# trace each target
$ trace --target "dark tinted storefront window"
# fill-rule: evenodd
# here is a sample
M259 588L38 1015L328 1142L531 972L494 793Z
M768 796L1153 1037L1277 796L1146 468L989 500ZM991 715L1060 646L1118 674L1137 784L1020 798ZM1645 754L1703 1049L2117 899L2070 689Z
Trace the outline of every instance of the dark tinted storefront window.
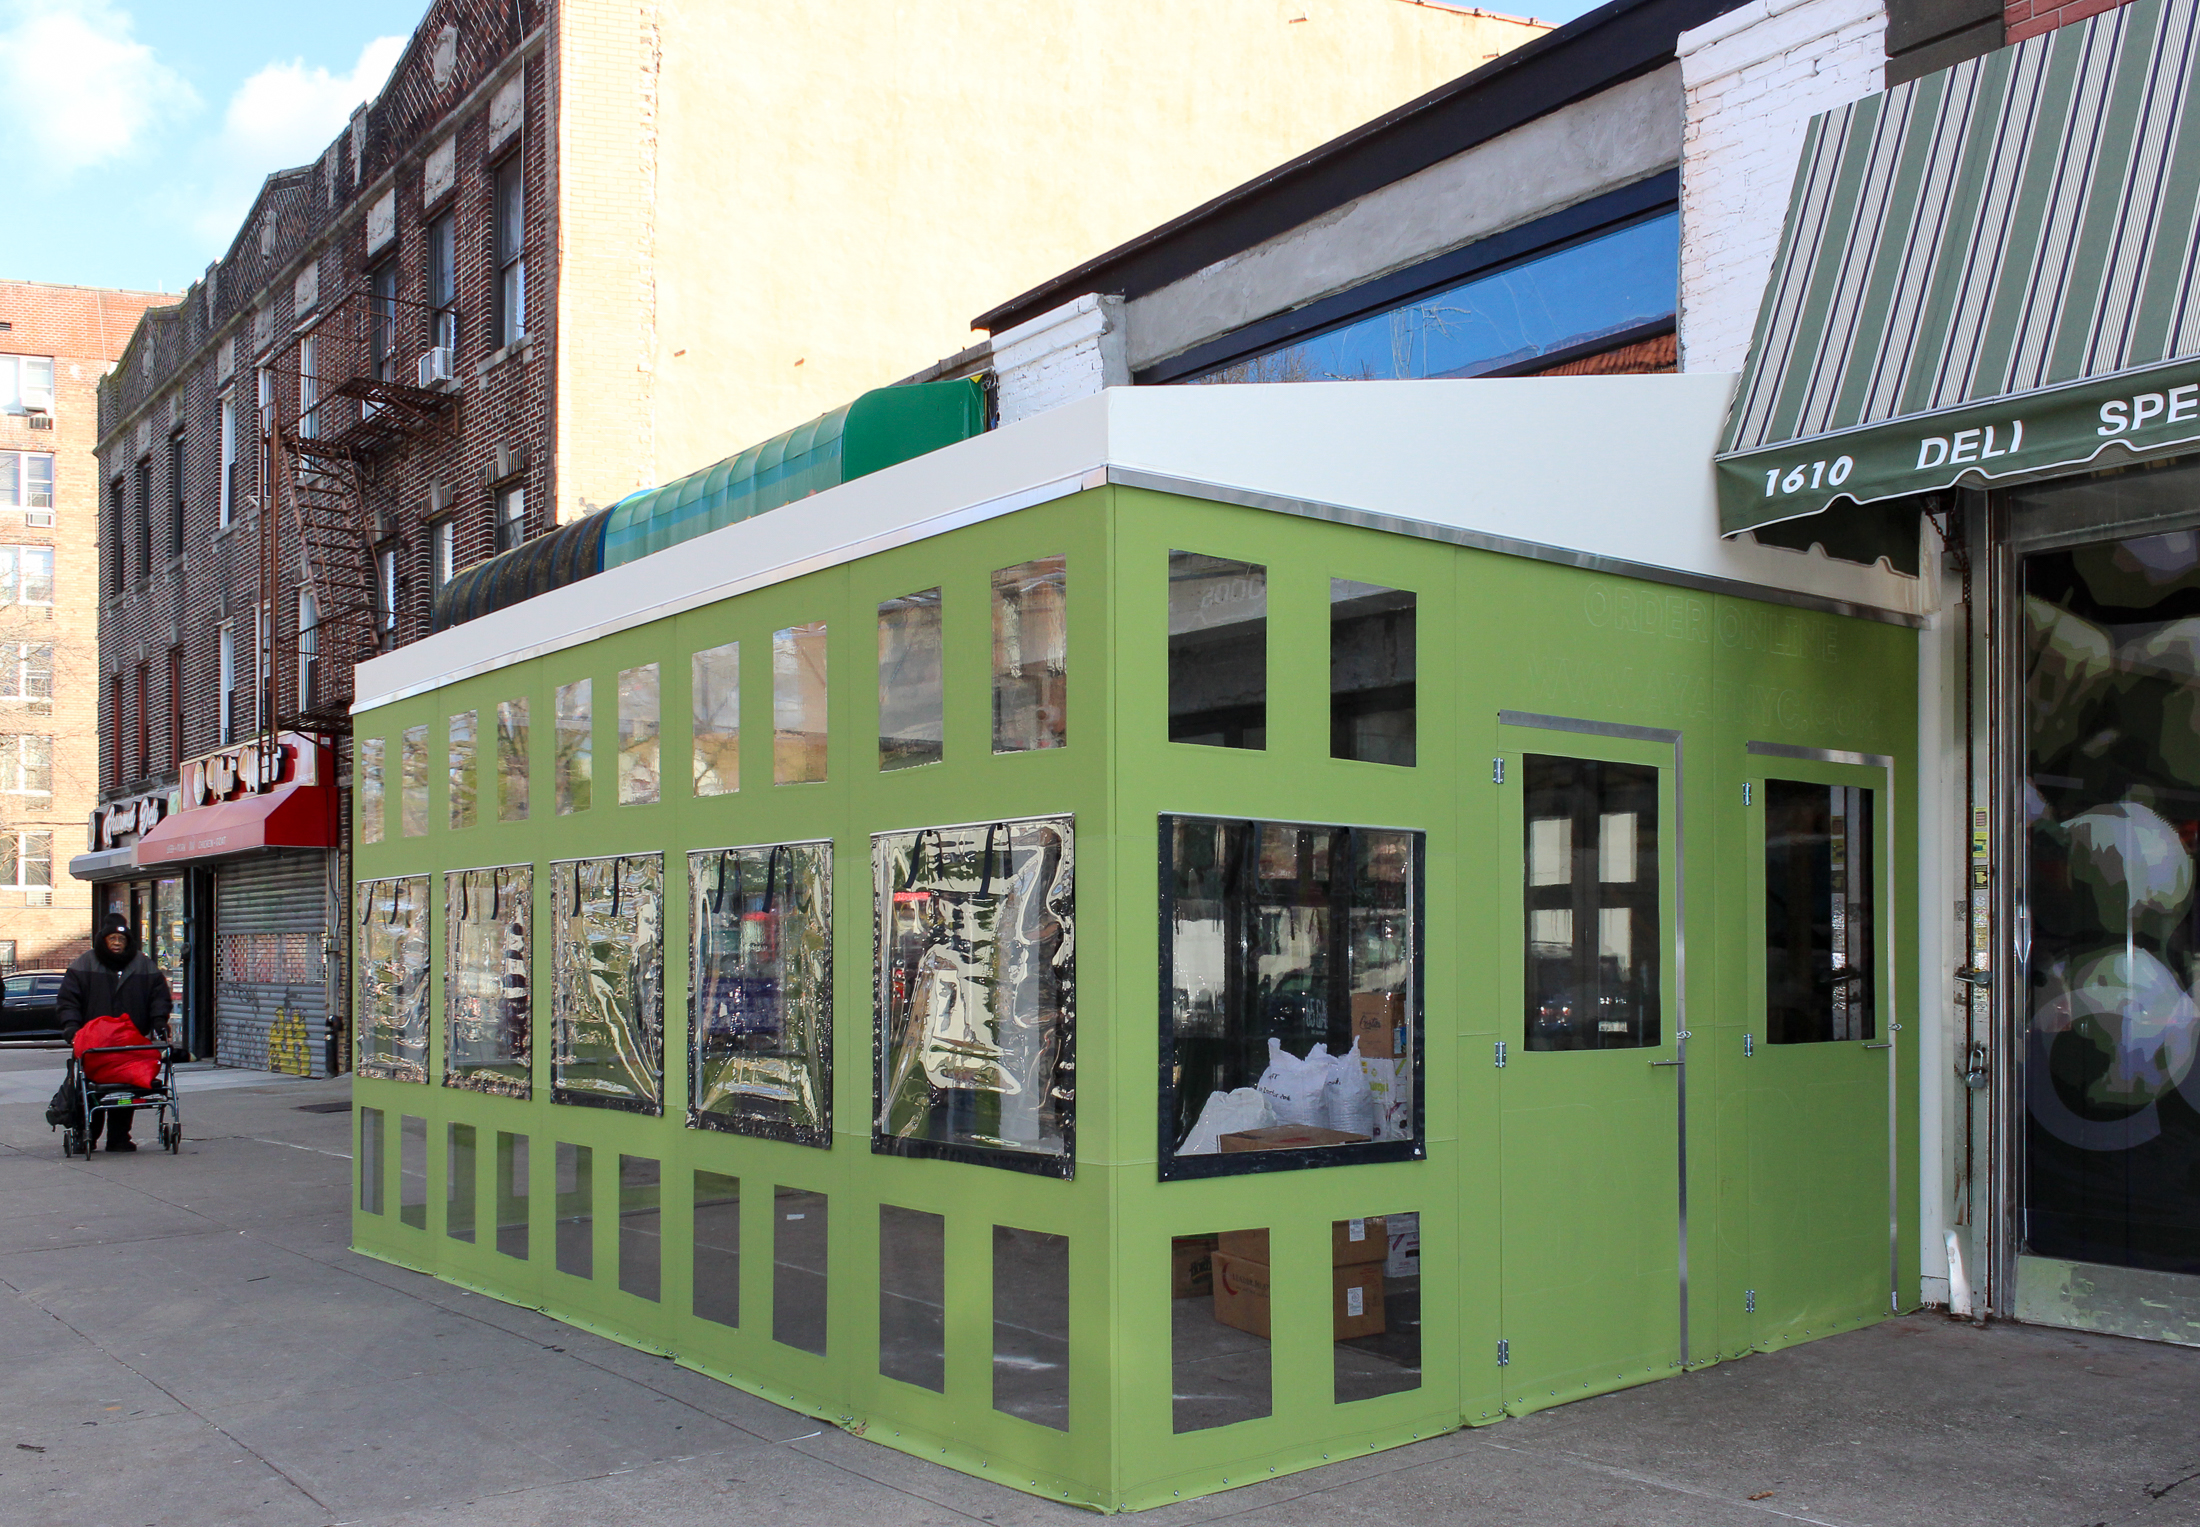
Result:
M1764 782L1766 846L1767 1041L1776 1044L1868 1039L1874 1035L1874 918L1871 791L1771 779Z
M1171 551L1169 561L1168 649L1169 655L1169 737L1171 741L1234 748L1263 749L1266 741L1267 656L1266 568L1262 565L1225 559L1194 552Z
M1525 796L1526 1003L1524 1045L1528 1050L1576 1050L1657 1046L1660 1040L1658 771L1654 767L1529 754L1524 759Z

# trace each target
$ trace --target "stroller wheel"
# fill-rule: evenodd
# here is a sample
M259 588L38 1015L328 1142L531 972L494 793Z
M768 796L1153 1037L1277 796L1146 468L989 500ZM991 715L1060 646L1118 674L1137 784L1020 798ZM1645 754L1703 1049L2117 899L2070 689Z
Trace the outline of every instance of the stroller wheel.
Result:
M179 1150L181 1136L180 1125L171 1123L161 1126L160 1139L163 1146L171 1153L175 1153Z
M81 1132L73 1128L63 1130L63 1145L65 1158L88 1154Z

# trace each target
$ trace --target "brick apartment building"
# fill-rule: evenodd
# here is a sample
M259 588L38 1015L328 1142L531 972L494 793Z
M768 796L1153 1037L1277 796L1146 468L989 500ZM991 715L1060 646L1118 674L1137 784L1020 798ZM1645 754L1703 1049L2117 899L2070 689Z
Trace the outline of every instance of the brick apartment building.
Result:
M146 306L173 300L153 294L0 281L0 967L54 968L89 947L89 890L65 874L66 859L83 846L86 820L97 796L100 741L96 706L99 476L95 455L97 387Z

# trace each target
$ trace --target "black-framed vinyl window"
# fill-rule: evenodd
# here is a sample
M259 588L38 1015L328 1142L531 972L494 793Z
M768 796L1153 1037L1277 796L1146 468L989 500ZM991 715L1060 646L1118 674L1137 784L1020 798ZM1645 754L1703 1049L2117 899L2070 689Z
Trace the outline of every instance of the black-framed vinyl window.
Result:
M1525 818L1525 1006L1523 1047L1531 1052L1655 1047L1662 1044L1659 771L1652 766L1528 753L1523 759Z
M650 854L552 862L553 922L552 1096L558 1104L583 1104L655 1115L663 1113L664 1065L663 957L664 857Z
M1068 1178L1074 1173L1075 819L1061 816L883 833L872 838L876 933L877 1066L872 1149L877 1153L958 1160Z
M829 840L693 851L689 855L691 942L689 1034L691 1047L688 1125L823 1147L831 1145L831 1063L833 1019L832 846Z
M1423 1156L1422 1060L1425 834L1416 830L1164 815L1160 820L1160 1176L1165 1180Z

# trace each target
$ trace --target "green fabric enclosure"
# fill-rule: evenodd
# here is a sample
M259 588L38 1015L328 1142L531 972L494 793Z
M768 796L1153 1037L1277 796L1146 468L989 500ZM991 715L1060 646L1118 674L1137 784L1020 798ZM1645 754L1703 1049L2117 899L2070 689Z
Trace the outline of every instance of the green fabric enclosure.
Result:
M1818 116L1807 132L1781 243L1717 464L1722 531L1731 534L1821 512L1842 499L1858 504L1953 486L2017 480L2094 461L2162 454L2200 442L2200 238L2200 97L2191 88L2200 17L2195 0L2142 0Z
M985 400L977 380L960 380L870 390L849 404L669 484L633 494L612 508L605 531L602 566L616 566L984 432Z

